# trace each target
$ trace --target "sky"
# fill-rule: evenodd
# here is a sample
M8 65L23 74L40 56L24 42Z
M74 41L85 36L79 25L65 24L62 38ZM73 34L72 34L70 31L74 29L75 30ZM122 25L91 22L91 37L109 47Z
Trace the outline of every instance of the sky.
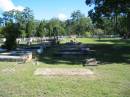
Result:
M72 12L78 10L79 10L84 14L87 16L88 15L88 11L92 8L87 6L86 7L85 0L0 0L0 13L2 13L4 11L8 11L12 9L16 9L21 11L26 7L28 7L33 10L34 15L36 19L40 20L45 19L58 18L61 20L65 20L69 18L70 18Z

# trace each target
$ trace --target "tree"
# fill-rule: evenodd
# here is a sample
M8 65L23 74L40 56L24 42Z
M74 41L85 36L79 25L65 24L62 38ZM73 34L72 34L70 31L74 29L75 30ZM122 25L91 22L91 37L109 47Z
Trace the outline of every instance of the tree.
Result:
M8 50L14 49L16 46L16 38L22 35L22 36L25 35L25 32L27 36L30 36L32 31L33 25L32 26L33 22L33 15L32 10L28 9L30 8L26 8L22 11L14 10L9 11L5 11L3 14L2 21L3 30L2 30L4 35L6 39L5 46Z
M91 31L92 27L92 23L90 18L83 17L85 18L81 18L79 21L79 23L76 28L78 29L76 29L77 31L77 35L85 35L86 33L84 32L89 31L87 32Z
M46 25L47 25L46 21L41 21L38 27L37 26L36 36L41 37L48 35L47 34L47 30Z
M9 50L15 49L17 45L16 43L16 39L20 33L19 28L19 24L17 23L13 24L15 23L10 23L6 24L6 25L3 30L4 31L4 35L6 39L6 41L4 45L5 48Z
M22 14L18 19L21 25L25 32L27 37L30 37L32 35L34 26L34 17L33 12L30 8L26 7L22 12L21 14Z
M85 15L80 12L82 11L78 10L71 13L71 20L67 22L71 23L67 26L69 26L70 25L69 29L71 34L75 34L80 35L80 27L79 26L81 22L81 18L85 18Z
M81 18L85 17L85 15L80 12L82 11L78 10L76 11L74 11L71 15L72 21L74 21L72 22L77 21Z
M66 35L71 35L73 33L72 26L72 20L71 19L67 19L65 22L65 25Z
M20 18L20 22L21 21L27 24L28 22L34 20L34 17L33 12L30 8L26 7L22 12L22 17Z
M94 8L93 9L89 11L89 15L95 23L95 21L99 23L100 21L101 23L101 17L109 17L114 18L116 23L115 24L115 28L117 31L117 17L119 16L123 16L121 15L126 16L127 16L127 22L128 20L127 25L128 32L130 32L130 1L128 0L86 0L86 4L90 6L93 5L94 5Z
M16 38L19 36L20 32L20 25L17 21L16 16L18 12L17 10L10 10L12 11L7 11L3 13L3 18L2 19L4 24L2 25L3 27L2 33L6 39L6 41L4 45L5 48L9 50L15 49L16 47Z
M90 18L84 16L86 15L82 14L79 10L76 11L74 11L71 15L71 19L67 20L66 23L66 27L70 34L74 34L80 36L81 35L85 35L86 33L86 31L90 31L92 27L92 22Z
M127 23L127 18L126 20L127 17L122 16L118 16L117 19L118 20L117 23L117 28L118 26L117 30L118 34L122 37L124 37L125 33L127 36L124 38L130 37L129 35L126 34L128 34Z
M65 31L63 26L61 25L63 25L61 21L58 19L54 18L50 20L47 24L47 28L49 32L49 34L48 32L49 36L53 36L55 39L56 36L64 34Z
M33 32L33 28L34 26L33 21L28 21L28 23L26 25L26 36L29 37L31 36Z

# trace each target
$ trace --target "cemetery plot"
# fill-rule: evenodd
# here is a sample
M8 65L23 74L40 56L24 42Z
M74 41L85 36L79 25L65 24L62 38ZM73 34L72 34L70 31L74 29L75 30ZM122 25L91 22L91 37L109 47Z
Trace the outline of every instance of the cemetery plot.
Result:
M72 69L68 68L39 68L35 70L34 75L39 75L48 76L52 76L50 75L55 76L59 75L72 76L76 75L81 76L87 76L94 75L94 72L88 69L80 68L70 68Z
M16 61L30 62L32 59L32 52L26 51L14 51L6 53L1 53L0 56L0 61L15 61L18 62Z
M21 46L14 51L7 52L7 50L5 49L0 48L0 61L8 61L19 62L23 61L21 62L30 62L35 55L33 55L34 53L38 55L43 53L45 49L51 46L51 43L50 42L46 42L40 45L28 46L27 45L22 47L23 46Z
M60 56L68 55L66 56L71 55L87 55L89 53L90 49L85 45L77 43L67 43L62 46L64 47L62 47L54 54L58 56L59 54L59 56L62 55Z

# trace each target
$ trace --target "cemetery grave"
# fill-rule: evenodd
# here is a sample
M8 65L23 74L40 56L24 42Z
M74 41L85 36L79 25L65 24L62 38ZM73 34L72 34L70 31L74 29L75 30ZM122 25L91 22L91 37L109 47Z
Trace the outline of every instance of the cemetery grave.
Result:
M32 59L32 52L26 51L10 51L12 52L1 53L0 56L0 61L13 61L18 62L19 61L26 62L30 62Z
M38 75L49 76L63 76L61 75L66 76L73 76L77 75L78 76L90 76L94 75L94 72L88 69L82 68L39 68L35 70L34 75Z
M31 47L22 48L18 48L14 51L6 52L1 52L0 55L0 60L3 61L14 61L19 62L17 61L30 62L31 61L33 57L33 53L40 54L43 52L44 47L42 46L31 46L33 47L29 46Z
M34 59L36 54L38 55L43 53L45 49L51 46L51 40L50 42L47 38L47 40L44 40L43 43L39 44L31 45L27 46L29 45L20 46L17 48L15 49L17 50L9 51L5 50L7 49L0 48L0 61L7 61L20 62L18 61L22 62L20 61L24 62L28 62L32 61L33 57ZM36 42L37 40L38 39L35 40ZM21 42L23 41L21 40L20 40ZM35 39L34 37L33 41L34 39Z
M67 55L65 56L74 55L87 55L89 52L90 48L86 47L88 46L80 43L65 43L55 54L55 55L59 56L63 56Z

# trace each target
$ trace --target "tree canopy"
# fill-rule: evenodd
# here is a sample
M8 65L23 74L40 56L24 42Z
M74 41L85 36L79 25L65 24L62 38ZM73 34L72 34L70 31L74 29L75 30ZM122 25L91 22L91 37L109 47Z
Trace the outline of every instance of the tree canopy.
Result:
M127 32L130 32L130 1L128 0L86 0L86 4L90 6L93 5L94 5L94 8L89 11L89 15L93 21L94 22L98 22L96 23L101 24L102 22L102 17L108 17L109 19L112 18L110 19L114 18L116 23L115 22L115 26L116 32L118 32L117 28L118 26L118 22L117 24L118 18L118 16L126 17L127 20L125 21L127 25L126 24L127 28Z
M6 39L6 41L4 47L5 47L9 50L14 49L16 46L16 38L24 35L21 34L25 34L26 36L30 36L32 32L33 28L33 13L31 9L27 8L26 8L22 11L14 10L6 11L4 12L2 17L0 19L0 23L2 28L3 26L2 32L4 33L2 33Z

